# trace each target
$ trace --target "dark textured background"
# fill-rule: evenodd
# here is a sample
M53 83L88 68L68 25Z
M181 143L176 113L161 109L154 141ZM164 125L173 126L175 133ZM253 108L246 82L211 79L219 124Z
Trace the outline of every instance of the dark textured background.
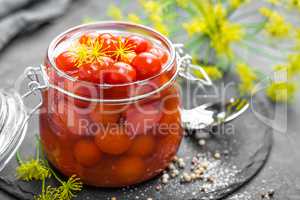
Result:
M245 187L228 199L258 199L257 195L252 195L266 190L273 189L279 192L280 200L300 200L300 151L299 151L300 137L299 131L300 127L299 121L300 115L300 96L298 96L295 102L288 107L288 130L283 133L274 131L274 145L269 159L266 165L259 175ZM106 1L101 0L86 0L82 1L75 1L63 17L49 25L43 27L34 33L26 34L14 40L0 53L0 79L1 87L11 87L18 75L22 73L26 66L32 65L37 66L42 62L48 45L55 36L68 28L81 23L82 17L87 16L96 17L99 19L104 19ZM29 128L30 134L37 133L36 118L31 123ZM15 199L0 191L0 200L6 200ZM12 173L12 169L8 167L1 173L6 174ZM25 142L22 146L23 149L30 144ZM283 120L278 120L277 124L281 124Z

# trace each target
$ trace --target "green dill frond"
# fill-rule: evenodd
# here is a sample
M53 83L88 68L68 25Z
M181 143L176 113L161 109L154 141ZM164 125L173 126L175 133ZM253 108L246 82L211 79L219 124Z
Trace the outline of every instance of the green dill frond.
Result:
M56 198L57 192L57 188L54 188L50 186L48 186L41 194L34 196L34 200L55 200Z
M62 200L70 200L75 197L76 197L75 193L81 191L82 189L83 183L80 181L81 180L74 175L70 177L67 182L62 182L62 185L59 187L58 188L57 199Z
M51 177L51 173L48 168L42 161L33 159L32 160L25 162L20 163L16 170L17 176L20 179L24 181L39 180L43 180L43 179Z

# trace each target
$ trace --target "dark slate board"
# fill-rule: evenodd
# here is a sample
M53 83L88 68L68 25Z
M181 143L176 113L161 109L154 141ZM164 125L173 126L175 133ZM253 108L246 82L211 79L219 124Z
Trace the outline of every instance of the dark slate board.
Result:
M89 187L85 187L76 199L109 199L114 196L118 199L146 199L150 197L154 199L215 199L219 199L226 196L246 183L262 168L270 152L272 144L272 129L268 127L258 120L252 111L248 110L244 115L237 119L232 123L222 127L212 136L206 138L207 144L205 147L200 147L195 139L191 137L184 138L179 151L178 155L185 158L187 164L189 165L193 156L198 155L204 160L208 161L210 168L207 172L207 175L212 175L215 179L215 183L207 186L207 182L199 181L187 184L180 184L179 178L173 179L159 191L154 188L161 183L159 177L139 185L126 188L114 189L104 189ZM39 193L40 189L40 183L33 182L27 183L16 180L14 170L17 165L13 160L0 175L0 188L3 190L20 199L28 200L33 198L33 195ZM255 111L265 115L269 113L270 106L263 97L257 96L252 103ZM26 155L33 155L34 149L34 133L30 132L25 140L22 151L21 152ZM191 107L187 100L190 95L194 101L198 94L189 95L188 91L192 91L187 83L182 82L183 92L184 101L187 107ZM211 98L202 97L199 101L196 101L198 105L206 101L215 101L223 97L219 96ZM221 160L214 159L213 154L217 151L222 153L227 150L230 153L226 156L222 156ZM29 125L29 130L36 130L36 119ZM235 91L226 91L225 96L232 96ZM208 188L204 193L199 190L204 187Z

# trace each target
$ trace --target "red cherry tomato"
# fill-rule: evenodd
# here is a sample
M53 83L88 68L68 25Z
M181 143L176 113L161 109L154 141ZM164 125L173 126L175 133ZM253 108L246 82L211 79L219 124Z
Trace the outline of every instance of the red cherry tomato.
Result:
M92 84L86 83L77 82L71 81L66 79L64 82L64 89L69 92L73 93L79 96L89 98L97 98L98 96L98 94L96 88ZM89 106L91 103L92 102L82 100L77 98L75 98L65 95L65 97L68 101L70 105L74 105L81 108L85 108Z
M95 137L95 142L101 151L112 155L120 155L126 152L130 147L132 143L132 141L128 135L127 136L127 132L123 127L119 127L113 126L111 128L109 127L102 131L100 129L97 133Z
M158 47L154 47L150 49L149 52L156 56L160 59L161 63L162 64L166 63L168 61L168 57L169 57L167 52L164 50Z
M133 45L136 53L139 53L144 52L151 48L151 43L147 40L141 37L137 36L129 36L127 39L129 44Z
M126 63L122 62L118 62L114 64L113 64L111 69L109 71L106 76L106 82L110 84L118 84L123 83L132 82L136 80L136 72L134 68L130 65Z
M83 35L79 38L79 42L80 44L89 45L90 42L92 38L91 37L89 34L85 34Z
M104 34L99 35L97 39L99 43L103 43L102 49L105 49L107 51L114 51L115 49L116 44L117 46L117 42L116 37L108 33L104 33ZM111 53L113 52L108 52Z
M123 183L126 184L131 184L140 179L146 171L146 167L144 162L141 158L133 156L128 156L130 157L123 157L115 164L116 168L116 175L119 179L118 180Z
M150 135L141 135L139 136L133 140L133 144L132 145L128 151L128 154L131 155L145 157L150 156L154 151L156 142L154 136Z
M162 115L160 101L155 101L157 102L151 102L142 105L136 104L128 108L125 114L128 134L135 137L135 136L139 135L144 134L149 130L157 125L160 120Z
M77 139L81 136L88 134L88 127L87 120L85 116L84 110L76 109L68 102L63 99L59 101L58 102L57 106L51 115L50 120L51 126L53 126L53 129L57 135L59 137L63 140L69 141L69 140L73 139Z
M74 56L73 56L68 52L64 52L62 53L56 57L55 61L58 68L66 72L67 71L73 70L76 69L76 62Z
M78 71L79 77L79 79L96 83L101 83L104 81L105 77L106 70L112 65L114 61L111 58L107 57L102 57L99 63L90 63L84 64L79 67L79 73Z
M65 175L67 176L71 176L75 174L79 176L81 176L82 172L82 168L76 161L73 155L72 148L65 148L65 144L64 143L60 143L60 147L58 151L56 152L55 153L55 158L54 163L60 171L61 172Z
M95 107L94 111L93 109L89 115L93 122L97 122L99 124L108 125L112 124L111 125L118 123L118 122L120 118L120 114L123 110L123 106L121 105L100 104L99 104Z
M74 156L77 161L77 162L86 167L90 167L95 165L100 161L101 157L101 153L97 146L93 141L85 140L80 140L74 147Z
M161 63L159 59L154 55L150 53L144 52L135 57L133 61L132 60L132 65L136 70L137 74L137 78L141 80L149 78L159 73L161 69Z

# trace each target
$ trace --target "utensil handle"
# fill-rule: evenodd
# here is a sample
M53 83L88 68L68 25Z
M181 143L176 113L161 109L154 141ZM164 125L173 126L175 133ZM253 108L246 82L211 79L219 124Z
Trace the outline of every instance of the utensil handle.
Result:
M176 52L177 61L179 68L179 76L189 81L196 82L202 89L206 86L212 87L214 85L213 84L210 78L202 66L192 64L192 57L184 51L184 45L182 44L174 44L174 45ZM210 124L212 123L212 113L206 111L200 106L194 108L189 110L181 109L182 123L183 127L188 130L192 130L198 129L196 130L204 129ZM203 78L198 78L193 72L195 71L200 72Z

